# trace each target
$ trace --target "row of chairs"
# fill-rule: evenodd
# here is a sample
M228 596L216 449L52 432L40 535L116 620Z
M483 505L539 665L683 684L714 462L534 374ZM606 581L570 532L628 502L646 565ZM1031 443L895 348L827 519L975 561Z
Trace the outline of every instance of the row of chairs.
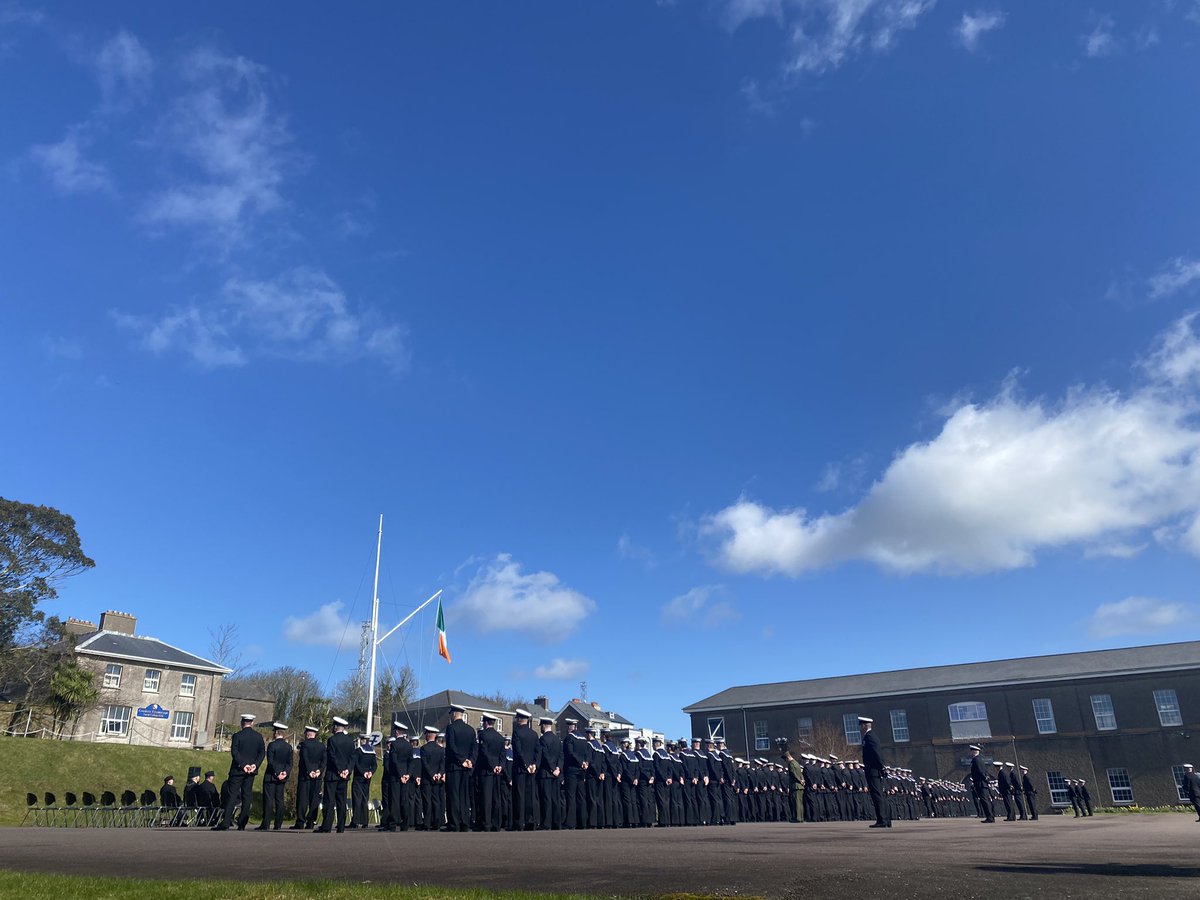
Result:
M133 790L126 790L118 797L111 791L103 791L98 799L92 792L83 792L82 800L73 792L64 792L64 802L60 804L54 793L46 792L41 802L35 793L26 793L27 810L22 824L37 827L143 827L192 826L211 824L221 811L186 807L161 807L157 793L147 788L139 797Z

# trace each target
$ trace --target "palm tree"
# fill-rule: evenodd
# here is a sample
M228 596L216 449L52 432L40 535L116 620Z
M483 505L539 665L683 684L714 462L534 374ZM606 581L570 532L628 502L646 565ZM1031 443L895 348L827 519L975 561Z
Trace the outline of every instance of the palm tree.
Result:
M58 737L62 738L66 722L70 718L73 724L77 721L83 710L95 702L99 695L93 674L82 668L72 659L63 659L55 669L50 681L50 702L55 714L58 730Z

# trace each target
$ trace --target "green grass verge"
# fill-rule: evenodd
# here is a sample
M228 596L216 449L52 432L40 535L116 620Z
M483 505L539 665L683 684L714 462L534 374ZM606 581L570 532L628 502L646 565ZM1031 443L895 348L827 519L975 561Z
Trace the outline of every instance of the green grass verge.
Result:
M310 897L325 900L361 900L369 892L370 897L385 897L394 900L512 900L596 900L585 894L540 894L514 891L464 890L430 887L404 887L363 882L299 881L249 882L193 879L176 881L80 876L29 874L0 870L0 898L18 900L61 900L65 896L85 897L91 900L241 900L305 900Z
M219 785L229 770L228 752L199 751L183 748L160 748L0 736L0 825L18 825L26 813L26 792L34 792L40 799L45 791L54 792L62 803L66 791L72 791L81 797L84 791L94 793L98 798L105 789L119 796L126 788L138 794L148 788L157 792L166 774L174 775L181 796L188 766L200 766L202 771L215 770Z

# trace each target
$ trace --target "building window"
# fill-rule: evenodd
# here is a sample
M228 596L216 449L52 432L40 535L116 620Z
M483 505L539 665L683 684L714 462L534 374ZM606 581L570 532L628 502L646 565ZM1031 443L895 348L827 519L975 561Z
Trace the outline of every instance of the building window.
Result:
M128 733L131 714L131 707L110 705L104 707L101 720L100 729L101 734L116 736L122 736Z
M797 720L797 741L805 743L811 743L813 736L813 721L811 717L799 717Z
M949 705L948 709L952 738L958 740L984 738L990 738L991 734L986 705L982 702L964 702Z
M1033 699L1032 704L1039 734L1053 734L1057 731L1051 699Z
M121 682L122 666L117 664L107 664L105 671L103 685L106 688L119 688Z
M857 713L847 713L843 715L843 728L847 745L852 746L860 746L862 742L862 736L859 726Z
M1183 766L1173 766L1171 770L1177 792L1178 798L1181 802L1189 802L1190 799L1187 794L1187 790L1185 784L1186 772Z
M1090 699L1096 723L1097 730L1115 730L1117 726L1111 696L1106 694L1091 695Z
M1183 726L1183 721L1176 693L1174 689L1153 690L1153 695L1161 726Z
M170 740L175 741L189 741L191 738L194 716L194 712L177 711L172 715Z
M890 710L890 715L893 738L893 742L908 742L910 738L906 709Z
M768 728L768 724L766 720L755 720L754 726L755 750L770 750L770 742Z
M180 689L180 697L191 697L195 696L196 686L197 680L195 675L186 674L181 676Z
M1111 793L1114 804L1122 805L1134 803L1134 799L1131 782L1126 768L1109 768L1107 774Z
M161 678L161 671L154 669L147 669L145 674L143 686L143 692L150 692L157 693L159 689L159 685Z
M725 722L723 717L711 717L707 719L708 737L715 741L725 741Z
M1070 806L1069 792L1065 779L1059 771L1047 771L1047 779L1052 805L1058 807Z

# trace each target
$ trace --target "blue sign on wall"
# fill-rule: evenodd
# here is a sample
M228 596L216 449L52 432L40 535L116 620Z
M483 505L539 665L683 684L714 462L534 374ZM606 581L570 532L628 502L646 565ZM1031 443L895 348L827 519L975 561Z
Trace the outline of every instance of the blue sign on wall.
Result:
M169 711L165 709L158 704L151 704L146 707L137 709L137 716L161 719L165 719L169 718Z

